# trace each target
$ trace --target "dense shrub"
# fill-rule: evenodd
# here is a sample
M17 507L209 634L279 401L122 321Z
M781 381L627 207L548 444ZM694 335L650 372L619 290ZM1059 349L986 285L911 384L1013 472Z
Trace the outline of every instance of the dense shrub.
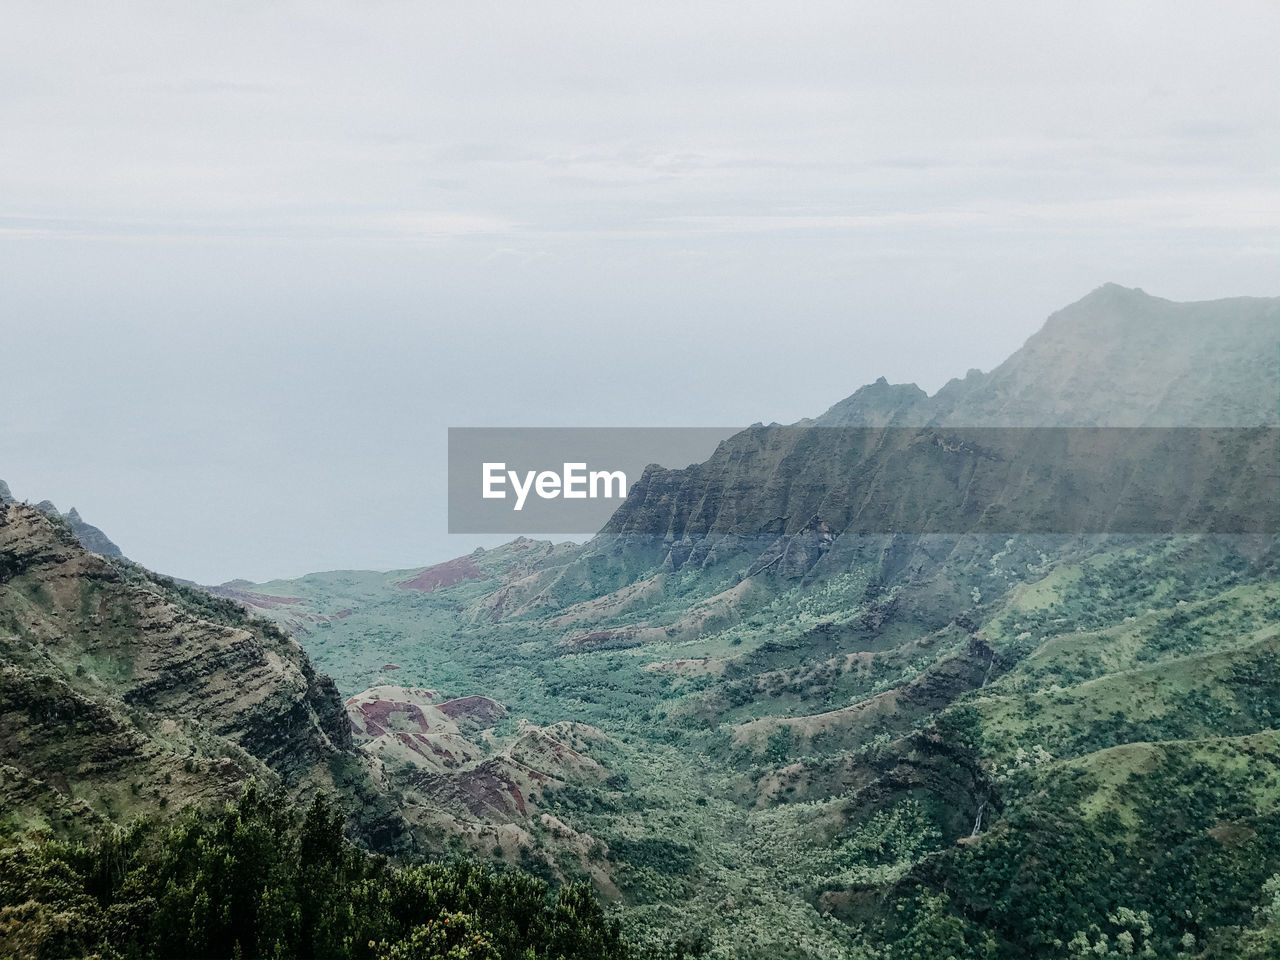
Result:
M238 803L212 814L193 810L164 831L141 824L114 832L94 844L22 843L0 851L0 955L32 958L82 956L146 958L314 958L364 960L624 960L630 952L586 885L576 885L550 897L547 884L515 870L499 870L467 862L429 863L400 869L351 845L342 834L342 813L321 795L300 819L282 795L267 795L252 785Z

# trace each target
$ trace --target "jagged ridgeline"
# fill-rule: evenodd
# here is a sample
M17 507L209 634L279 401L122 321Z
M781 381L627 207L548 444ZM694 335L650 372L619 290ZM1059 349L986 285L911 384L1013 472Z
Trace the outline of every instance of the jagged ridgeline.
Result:
M263 584L234 581L212 592L284 628L340 689L351 743L340 742L331 696L318 709L304 677L290 686L307 742L328 743L324 762L283 761L234 724L219 735L300 798L321 786L385 806L365 835L520 866L554 884L589 881L643 955L834 958L1275 956L1280 875L1277 537L1272 509L1280 368L1280 300L1238 299L1181 305L1110 284L1057 314L1003 365L950 382L935 395L880 380L800 425L751 428L727 440L706 463L679 470L650 467L602 533L584 545L519 540L427 568L388 572L340 571ZM12 635L27 673L45 672L96 704L112 690L126 712L149 673L53 640L98 610L68 596ZM30 761L26 822L56 827L39 796L84 796L48 776L71 768L49 755ZM57 598L54 574L7 578L0 590L15 624L37 615L31 579ZM297 649L247 620L234 621L278 656L304 674ZM144 588L174 606L217 603L162 583ZM217 685L208 682L205 729L223 722ZM1067 476L1042 470L1064 449L1078 453ZM58 522L26 507L13 520Z
M84 521L75 507L62 514L51 501L45 500L35 505L37 509L62 522L87 550L107 557L120 558L124 556L120 549L102 530ZM6 483L0 479L0 505L15 500Z

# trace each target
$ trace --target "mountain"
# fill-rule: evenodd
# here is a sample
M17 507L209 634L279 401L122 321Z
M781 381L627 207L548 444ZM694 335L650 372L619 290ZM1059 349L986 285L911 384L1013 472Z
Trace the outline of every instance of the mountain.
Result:
M102 530L84 521L74 506L63 515L50 500L44 500L36 504L36 509L63 522L86 550L108 557L123 558L123 554L119 547L107 537ZM13 500L7 486L0 481L0 503Z
M123 558L123 554L119 547L115 544L98 528L84 521L73 506L63 517L79 542L89 551L105 556Z
M295 641L235 602L86 549L64 515L7 498L0 502L0 954L17 957L90 956L503 956L625 960L631 952L586 885L565 882L583 876L612 891L599 842L546 812L549 796L610 775L576 748L608 739L587 725L521 726L502 737L494 728L506 715L501 704L481 696L438 700L432 691L384 686L343 702ZM534 822L549 835L558 856L575 858L568 878L523 825ZM438 854L475 850L509 865L489 869L469 858L442 862ZM399 777L413 790L408 797L396 787Z
M673 569L731 552L756 552L747 562L748 574L767 566L794 578L814 573L843 535L886 533L977 533L1254 532L1269 528L1277 504L1270 464L1276 462L1280 387L1280 302L1253 297L1182 305L1110 284L1054 315L1022 348L988 375L974 371L930 397L913 385L892 385L882 380L859 390L818 418L790 426L752 427L724 441L706 462L677 470L651 465L601 533L660 540ZM848 559L838 548L831 564L839 568Z
M381 573L345 571L222 590L291 630L359 709L390 699L427 707L479 697L505 706L487 719L508 745L521 722L564 733L580 773L540 795L540 815L519 821L527 840L566 876L588 876L619 903L630 936L655 951L674 936L714 957L1078 956L1131 948L1159 955L1240 956L1275 938L1266 913L1280 888L1277 543L1273 525L1205 534L1187 518L1234 517L1258 504L1237 494L1253 468L1266 506L1280 390L1280 300L1239 299L1182 305L1109 284L1052 316L1024 347L990 373L971 372L930 397L913 385L870 384L809 422L748 430L728 439L708 462L677 471L650 467L602 533L584 546L520 540L428 568ZM956 441L966 428L1005 431L1004 437L1123 435L1115 427L1193 438L1189 483L1175 482L1174 446L1107 447L1077 475L1098 511L1066 530L1037 525L1037 510L1072 501L1012 474L968 490L981 515L1004 503L1009 529L954 526L948 479L1019 460L1027 450ZM392 778L405 793L463 805L491 829L513 821L480 785L509 784L522 748L481 756L477 736L442 725L431 744L392 746L388 734L430 735L410 723L375 737L414 763ZM1132 530L1099 521L1127 503L1119 488L1142 491L1137 512L1180 503L1167 530ZM858 526L853 494L880 488L894 523ZM927 458L898 459L923 441Z
M1276 298L1235 298L1182 304L1110 283L1055 314L1016 352L988 374L973 369L963 379L953 379L931 398L912 385L898 386L879 381L834 405L814 422L827 426L940 425L967 427L1233 427L1276 424L1280 380L1275 356L1280 349Z
M54 511L9 501L0 504L0 751L4 758L5 827L13 832L39 827L78 836L90 827L197 802L235 798L251 777L306 797L320 789L336 790L363 800L357 829L374 845L394 846L403 829L392 806L379 798L368 761L354 748L343 708L331 679L316 673L302 649L271 624L247 617L239 606L184 587L126 562L88 551L69 522Z

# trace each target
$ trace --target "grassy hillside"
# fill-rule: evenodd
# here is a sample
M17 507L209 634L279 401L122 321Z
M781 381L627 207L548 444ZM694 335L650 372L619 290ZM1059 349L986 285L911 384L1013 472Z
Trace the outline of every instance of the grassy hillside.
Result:
M385 588L328 596L325 577L256 586L261 594L305 598L265 612L300 623L311 612L328 617L300 634L307 649L351 693L374 676L438 686L447 697L482 692L508 705L506 725L572 719L597 726L608 738L585 748L609 770L609 778L549 793L545 808L565 827L598 840L593 865L616 892L628 930L643 945L681 937L719 956L852 956L876 943L899 918L898 901L925 904L913 887L952 891L930 923L973 912L939 871L956 871L1023 818L1070 818L1096 842L1116 843L1119 857L1181 796L1236 791L1243 806L1212 808L1209 828L1230 841L1274 820L1278 621L1274 550L1251 539L1184 537L1142 541L1111 537L1088 543L1066 538L902 546L934 560L894 579L892 548L835 576L797 582L760 575L743 591L736 556L691 576L656 567L637 580L640 596L593 595L589 585L550 607L494 617L495 596L516 594L525 579L554 584L591 549L539 545L472 558L485 575L423 592L402 588L418 571L378 576ZM1155 943L1179 945L1188 932L1215 950L1250 925L1268 878L1280 869L1274 848L1256 845L1219 850L1221 857L1248 857L1257 884L1207 896L1193 930L1162 906L1152 888L1129 904L1119 886L1089 909L1146 909ZM974 584L956 616L939 623L934 595L939 570ZM1012 950L1020 929L990 911L966 937L993 937L996 952ZM1044 949L1062 954L1086 924L1066 932L1055 925ZM1181 785L1158 804L1120 802L1117 796L1159 794L1175 781ZM1042 793L1072 795L1066 811L1043 810ZM535 824L529 833L556 857L554 831ZM513 556L537 551L546 559L513 567ZM1217 861L1201 850L1193 869L1212 871ZM560 855L565 876L583 875L581 866ZM1173 781L1167 756L1184 760ZM589 630L576 611L591 607Z

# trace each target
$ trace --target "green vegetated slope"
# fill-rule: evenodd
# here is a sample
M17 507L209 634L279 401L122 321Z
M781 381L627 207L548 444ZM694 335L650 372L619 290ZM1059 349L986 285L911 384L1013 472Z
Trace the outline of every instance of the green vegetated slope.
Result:
M494 870L474 863L430 863L398 867L351 844L343 832L344 815L321 794L300 814L284 794L267 794L251 783L236 802L216 811L192 808L167 826L143 820L86 844L55 841L0 847L0 952L17 957L125 957L134 958L325 957L337 960L627 960L631 952L586 885L562 887L552 898L545 883L520 873Z
M463 806L431 836L440 846L522 863L555 879L588 878L613 901L629 935L651 952L679 940L697 954L746 957L1155 956L1274 956L1278 880L1276 536L966 535L889 536L851 533L831 491L842 475L813 433L780 449L758 428L728 440L709 463L680 471L651 470L603 535L581 546L522 540L422 570L326 573L273 584L227 584L221 591L288 626L363 717L405 716L479 696L499 704L465 730L411 728L429 750L385 760L387 781L406 796ZM1110 285L1061 312L1000 368L954 381L932 398L913 387L874 383L834 407L813 426L1275 426L1280 385L1280 307L1274 299L1178 304ZM928 478L901 477L903 511L927 511ZM378 721L364 736L385 751L403 731ZM1205 488L1204 509L1235 510L1228 489Z
M467 804L393 790L386 771L400 737L416 755L455 765L460 756L487 758L487 769L437 783L473 800L472 789L532 791L557 776L591 775L587 760L573 765L561 740L577 744L573 729L524 728L504 751L484 743L483 730L503 712L483 696L435 703L427 690L400 715L375 697L344 705L329 677L318 674L301 648L270 622L246 614L242 606L85 548L85 533L62 514L0 498L0 956L24 958L104 957L301 957L597 960L631 955L614 922L606 922L591 886L542 867L542 874L429 857L435 836L466 831ZM573 873L606 885L580 862ZM380 738L367 736L380 723L391 729Z
M578 624L550 626L547 619L470 622L469 604L443 629L448 588L426 597L394 595L378 605L377 622L400 620L404 633L390 646L372 644L408 685L449 674L454 695L481 690L538 724L568 717L596 726L608 736L586 748L608 776L551 790L543 801L559 822L595 840L594 854L625 905L623 920L638 938L705 940L721 956L855 956L883 938L899 940L897 903L924 904L915 888L950 891L948 904L929 907L927 927L960 916L974 945L987 933L1011 956L1026 931L1017 919L1020 878L1004 877L1005 912L961 901L952 875L1019 817L1045 817L1043 843L1058 845L1064 817L1082 832L1081 844L1116 843L1107 860L1082 859L1107 890L1089 895L1088 921L1064 931L1056 918L1045 930L1044 956L1082 932L1094 946L1120 908L1150 914L1152 949L1183 948L1183 937L1226 952L1250 925L1279 863L1272 841L1276 817L1277 595L1273 553L1240 551L1241 543L1187 539L1102 546L1042 544L1025 578L987 573L990 594L941 625L912 613L910 583L889 599L867 587L875 571L822 586L771 584L732 623L686 639L619 640L645 622L677 619L699 601L654 599L634 613L592 624L602 649L591 651ZM1174 810L1192 810L1204 821L1177 842L1183 879L1209 891L1194 916L1165 908L1168 880L1116 873L1145 859L1134 838ZM354 612L331 627L315 627L303 642L321 662L345 648L341 631L362 629ZM1248 869L1257 883L1212 893L1211 878ZM556 830L531 824L532 843L556 858ZM1011 547L989 543L988 565L998 569ZM1198 830L1213 841L1207 850L1191 849ZM832 593L846 596L844 608L831 610ZM561 856L567 876L582 869ZM1034 863L1039 850L1018 848Z

